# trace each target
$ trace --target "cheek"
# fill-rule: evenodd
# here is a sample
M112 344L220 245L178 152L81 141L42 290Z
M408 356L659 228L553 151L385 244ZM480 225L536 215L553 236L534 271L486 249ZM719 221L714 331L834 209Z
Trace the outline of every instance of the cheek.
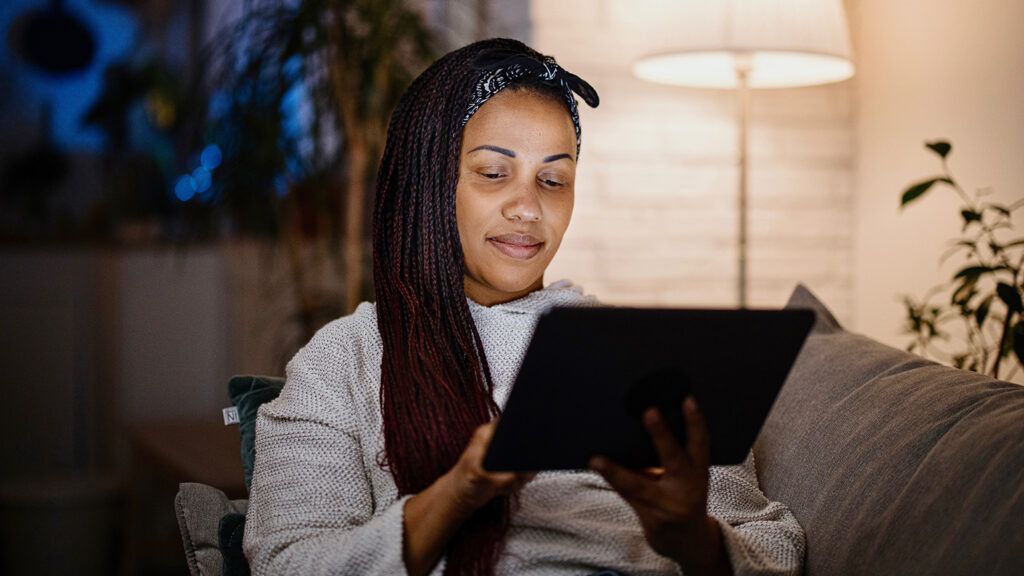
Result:
M485 233L490 209L484 196L470 187L461 185L457 186L456 199L456 222L464 252L467 252L467 247L472 250Z
M559 240L566 231L571 220L574 207L574 193L571 191L568 192L554 200L547 211L550 219L552 232L558 235Z

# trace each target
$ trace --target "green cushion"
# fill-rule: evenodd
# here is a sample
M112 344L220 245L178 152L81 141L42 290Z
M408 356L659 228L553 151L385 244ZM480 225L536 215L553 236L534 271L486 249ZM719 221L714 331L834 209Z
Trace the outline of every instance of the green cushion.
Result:
M250 569L242 547L246 515L243 513L229 512L221 518L218 531L219 541L219 548L223 558L223 576L250 576Z
M244 471L244 478L246 489L250 490L253 471L255 451L255 427L257 412L260 405L277 397L285 383L285 379L280 377L249 375L235 375L229 381L229 395L238 412L239 428L241 439L241 455Z

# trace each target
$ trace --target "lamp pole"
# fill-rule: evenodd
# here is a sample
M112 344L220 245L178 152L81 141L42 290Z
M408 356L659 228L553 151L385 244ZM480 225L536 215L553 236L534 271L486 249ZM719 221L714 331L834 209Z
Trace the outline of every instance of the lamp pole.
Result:
M735 55L734 63L737 80L738 113L739 117L738 136L738 166L739 170L738 227L738 308L746 308L748 301L748 165L748 142L750 97L749 76L752 65L752 57L748 52Z

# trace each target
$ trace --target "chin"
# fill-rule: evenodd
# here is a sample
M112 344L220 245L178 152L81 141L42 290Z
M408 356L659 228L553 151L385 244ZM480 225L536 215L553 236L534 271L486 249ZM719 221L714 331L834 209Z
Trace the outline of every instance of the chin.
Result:
M496 290L507 293L514 293L523 291L528 289L539 282L543 275L543 269L539 271L511 270L494 271L496 272L486 275L485 279L490 286Z

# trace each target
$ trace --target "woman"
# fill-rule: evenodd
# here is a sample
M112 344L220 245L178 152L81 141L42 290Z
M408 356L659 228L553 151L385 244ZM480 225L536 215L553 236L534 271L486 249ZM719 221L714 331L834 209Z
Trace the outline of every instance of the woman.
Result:
M552 305L591 306L599 303L565 280L544 288L543 276L571 219L580 134L574 91L593 107L599 103L594 88L516 40L495 39L474 43L440 58L410 86L393 113L379 173L374 223L374 273L377 304L362 302L353 314L327 324L287 365L287 383L279 398L259 410L255 467L244 544L254 573L417 574L585 574L605 570L630 574L797 573L803 559L804 533L786 507L766 499L758 487L751 456L742 466L708 468L706 430L692 401L685 408L691 442L684 448L674 442L653 410L645 418L662 458L664 471L631 472L597 459L594 472L486 473L480 463L539 314Z

